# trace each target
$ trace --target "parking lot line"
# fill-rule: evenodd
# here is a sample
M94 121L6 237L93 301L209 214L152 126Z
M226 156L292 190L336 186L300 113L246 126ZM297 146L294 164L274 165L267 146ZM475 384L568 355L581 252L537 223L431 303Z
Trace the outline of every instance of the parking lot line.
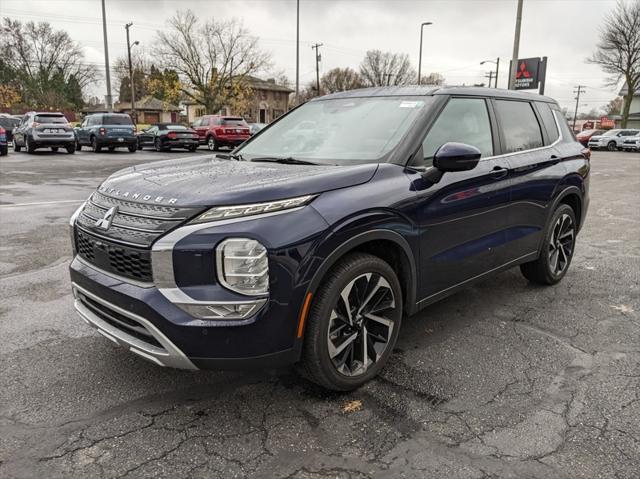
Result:
M0 208L26 207L31 206L51 205L69 203L82 203L85 199L79 199L75 200L62 200L56 201L36 202L26 203L8 204L0 205Z

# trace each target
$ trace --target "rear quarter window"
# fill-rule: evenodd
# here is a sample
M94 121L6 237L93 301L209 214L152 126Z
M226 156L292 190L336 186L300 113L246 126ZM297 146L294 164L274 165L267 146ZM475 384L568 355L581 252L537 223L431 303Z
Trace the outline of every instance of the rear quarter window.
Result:
M531 104L526 101L502 100L495 100L496 110L503 133L504 153L510 153L528 150L544 146L541 129Z
M572 139L576 141L575 133L569 127L566 119L563 115L562 112L556 109L552 109L553 112L559 126L560 126L560 130L563 138L567 140Z
M559 131L552 111L548 103L542 102L536 102L537 108L541 118L548 137L547 144L550 144L556 141L559 137Z

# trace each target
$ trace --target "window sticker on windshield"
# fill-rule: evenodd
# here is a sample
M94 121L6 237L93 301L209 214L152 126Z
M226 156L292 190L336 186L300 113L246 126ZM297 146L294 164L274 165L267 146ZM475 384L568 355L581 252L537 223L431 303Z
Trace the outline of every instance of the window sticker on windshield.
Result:
M400 103L399 107L402 108L415 108L423 106L424 102L422 101L404 101Z

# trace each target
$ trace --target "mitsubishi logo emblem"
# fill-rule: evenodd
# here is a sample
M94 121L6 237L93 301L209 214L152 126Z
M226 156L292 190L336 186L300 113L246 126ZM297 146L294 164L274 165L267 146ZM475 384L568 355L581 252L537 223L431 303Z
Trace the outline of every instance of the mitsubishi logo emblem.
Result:
M516 73L516 78L520 79L523 75L524 77L525 78L529 78L532 76L531 75L527 69L526 64L524 61L520 64L519 69Z
M101 229L105 230L109 229L118 211L118 206L113 207L106 211L103 217L95 222L95 226Z

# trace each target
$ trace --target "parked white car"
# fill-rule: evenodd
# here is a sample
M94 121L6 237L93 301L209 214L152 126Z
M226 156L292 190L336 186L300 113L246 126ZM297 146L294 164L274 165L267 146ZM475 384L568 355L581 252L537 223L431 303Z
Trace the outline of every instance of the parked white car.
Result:
M632 137L639 134L640 130L636 129L614 129L608 131L601 135L591 137L588 143L588 147L592 149L606 149L611 151L622 150L624 141L629 137Z
M622 145L622 149L625 151L640 151L640 133L636 135L631 137L626 137Z

